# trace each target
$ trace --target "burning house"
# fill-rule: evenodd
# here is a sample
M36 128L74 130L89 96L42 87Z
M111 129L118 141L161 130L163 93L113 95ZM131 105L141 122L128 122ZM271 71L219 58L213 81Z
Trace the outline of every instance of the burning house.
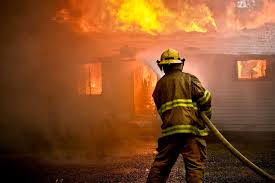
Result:
M275 20L274 16L275 4L273 0L230 0L226 1L190 0L186 1L182 0L171 1L165 0L106 0L102 1L70 0L59 4L51 11L42 11L43 19L33 16L33 26L27 27L14 23L14 30L20 27L20 36L13 37L5 51L4 56L6 60L13 60L13 63L6 62L2 64L3 86L2 96L3 106L2 115L7 122L4 134L14 130L8 126L8 121L14 120L23 122L28 133L44 133L50 134L47 138L53 138L55 132L62 139L62 134L58 130L80 134L90 133L90 125L102 121L131 121L137 117L155 119L157 115L151 96L156 82L164 74L159 71L155 62L159 58L162 51L168 48L177 49L186 59L184 70L196 75L213 94L213 120L219 128L226 130L275 130L274 98L273 94L275 89L274 83L275 53ZM40 131L30 132L28 126L41 129ZM41 123L50 128L39 128ZM20 128L18 134L26 134ZM42 19L45 23L37 28ZM13 49L19 51L15 55Z
M1 182L131 182L135 183L145 182L155 153L156 139L160 132L160 120L152 98L152 93L157 82L163 75L156 63L163 51L169 48L176 49L185 60L184 71L195 75L212 94L212 119L217 127L228 140L257 165L271 175L275 175L274 147L275 139L275 100L274 96L275 88L275 0L84 0L49 0L45 1L29 0L1 1L0 12L1 25L0 74L0 135L0 165ZM265 180L247 169L225 150L220 142L210 134L207 143L209 153L206 162L205 182L262 182ZM171 172L168 182L185 182L183 161L180 157Z
M152 116L155 111L151 95L157 80L161 75L156 67L155 61L163 50L169 47L179 50L187 59L185 71L198 75L202 81L213 93L214 119L219 127L229 130L257 130L274 129L273 98L272 94L274 90L272 69L274 64L275 49L273 45L275 41L275 28L273 21L272 11L275 6L273 1L229 1L225 4L188 1L178 1L171 3L164 1L110 1L105 9L99 5L98 13L102 16L96 16L96 20L91 21L92 15L87 2L78 3L71 1L68 8L64 8L58 11L54 19L58 23L70 25L77 32L83 34L77 45L79 52L82 54L80 62L84 62L82 66L82 77L80 81L80 95L85 96L88 101L97 108L102 107L101 111L107 111L123 118L130 119L135 116ZM90 49L91 39L97 39L97 44L102 46L95 51ZM80 11L82 16L73 16L73 11ZM106 13L106 9L111 10L111 14ZM93 34L95 36L87 36L87 33ZM105 22L105 27L99 22ZM87 52L82 52L84 47ZM106 52L101 54L102 50Z
M192 73L198 76L206 87L213 93L213 118L217 126L229 130L260 130L273 129L274 125L272 122L275 116L273 114L273 96L272 94L274 90L272 69L274 64L274 58L275 50L272 44L274 41L275 26L271 24L266 24L260 28L240 31L229 35L225 35L218 33L180 33L172 36L163 36L152 39L147 37L144 41L136 40L126 46L122 44L119 55L111 55L107 58L101 57L94 58L94 61L86 62L96 69L96 65L102 65L97 70L86 76L85 94L88 100L108 101L103 102L102 111L106 110L119 116L123 116L129 119L136 116L154 116L155 110L151 95L157 80L162 74L158 69L155 62L159 57L160 52L168 47L178 49L186 58L185 68L184 71ZM88 92L95 86L101 89L101 93L94 93ZM122 50L131 51L137 54L126 56ZM113 110L106 106L114 106ZM127 37L127 43L132 42ZM121 107L119 110L116 104ZM140 49L138 44L142 45ZM93 104L98 107L97 103ZM90 79L89 83L86 79ZM115 94L113 90L117 90Z

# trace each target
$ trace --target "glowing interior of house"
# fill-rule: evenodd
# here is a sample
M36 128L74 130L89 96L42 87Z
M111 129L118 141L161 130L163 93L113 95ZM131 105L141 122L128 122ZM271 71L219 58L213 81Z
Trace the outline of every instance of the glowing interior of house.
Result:
M237 61L238 75L238 79L241 80L253 80L262 79L266 78L267 61L265 60L247 60L243 61Z
M85 96L94 95L100 95L102 92L102 64L100 63L92 63L88 64L84 64L80 66L80 76L78 84L78 91L79 95L87 95Z
M143 64L138 64L135 71L134 76L134 108L135 114L141 114L152 113L156 110L155 109L154 103L152 98L152 94L157 81L157 77L155 73L147 66Z

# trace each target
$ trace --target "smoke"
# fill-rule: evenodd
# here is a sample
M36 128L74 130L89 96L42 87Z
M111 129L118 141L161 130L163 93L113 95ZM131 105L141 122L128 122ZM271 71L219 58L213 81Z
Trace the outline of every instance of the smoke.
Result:
M63 157L72 152L81 151L84 157L96 157L111 153L120 154L137 150L139 135L146 136L150 133L134 124L128 124L130 116L124 116L123 110L130 111L129 106L134 104L125 102L132 97L132 89L129 89L131 76L125 77L124 72L131 73L131 64L124 66L117 64L109 65L104 71L103 91L108 91L109 95L103 93L99 98L94 96L88 97L80 97L74 92L78 77L77 68L80 63L87 63L95 60L95 55L115 55L110 48L115 43L109 40L110 44L102 43L95 34L91 36L73 32L70 25L59 24L51 19L63 8L67 8L75 4L62 1L41 1L27 0L23 1L7 1L1 2L0 18L2 23L1 29L0 54L1 61L0 74L0 87L1 113L0 130L1 135L0 142L0 152L37 153L56 153ZM136 59L143 62L155 71L159 78L163 75L155 62L160 56L163 51L170 47L178 50L183 54L182 47L164 44L138 53ZM83 17L82 11L93 3L91 14L98 21L103 20L108 22L108 16L98 12L104 11L104 1L91 1L86 5L82 0L80 4L84 3L81 9L71 12L74 17ZM208 1L204 0L213 11L215 17L225 17L224 11L232 1L222 1L218 0ZM189 60L187 55L187 60L184 67L185 71L196 75L204 81L199 69L196 64L196 60ZM171 8L175 8L169 0L164 2ZM261 7L255 11L262 11ZM96 27L102 25L92 24ZM112 84L108 79L112 78ZM220 19L222 26L223 19ZM70 1L75 3L80 1ZM115 63L116 59L111 61Z
M160 55L163 50L159 49L151 49L149 50L143 51L138 53L136 56L136 60L143 62L146 65L150 68L156 73L158 78L160 78L164 75L164 71L163 73L158 67L156 62L158 58L159 59Z
M202 71L198 63L198 60L202 60L205 58L196 58L199 56L195 56L191 54L186 53L186 49L185 51L183 47L179 47L179 45L174 45L170 43L171 44L165 44L153 47L149 48L151 49L140 51L142 52L137 53L136 58L137 60L142 62L154 71L159 79L164 75L164 72L159 69L156 62L158 60L160 60L160 55L161 55L163 51L167 50L169 48L175 49L175 50L179 51L181 58L185 58L186 60L184 64L184 68L183 71L186 72L193 74L203 79L202 80L205 84L206 82L205 78L201 75Z
M244 29L251 29L258 28L266 24L271 23L275 23L274 15L275 5L275 0L239 0L235 1L231 0L225 1L219 3L213 2L209 5L214 13L215 19L217 22L218 30L223 31L238 31Z
M115 65L104 66L104 91L110 95L102 93L102 96L78 97L77 92L78 69L79 64L91 62L91 55L103 55L104 49L109 46L101 43L95 38L82 37L72 32L70 28L56 23L50 19L59 8L63 6L62 1L45 1L41 2L30 0L16 2L8 1L1 5L3 24L1 28L1 60L0 85L1 113L0 131L1 135L0 148L0 153L33 153L44 154L49 157L53 156L64 159L72 157L93 158L97 159L111 154L119 155L136 151L140 143L138 137L140 133L147 133L135 124L128 124L130 117L123 114L125 106L131 106L123 100L131 97L129 92L129 96L122 96L121 90L132 90L127 88L131 83L125 85L126 79L122 82L120 73L124 73L125 67L116 73L113 69ZM111 77L113 84L108 81Z
M268 23L275 23L274 15L275 5L275 0L222 0L224 1L216 0L191 0L187 2L193 5L200 3L201 4L206 4L211 11L214 17L217 27L217 32L232 31L238 31L243 29L247 29L258 28ZM176 3L169 1L165 1L167 6L178 11L180 5L187 1L184 0L177 0Z

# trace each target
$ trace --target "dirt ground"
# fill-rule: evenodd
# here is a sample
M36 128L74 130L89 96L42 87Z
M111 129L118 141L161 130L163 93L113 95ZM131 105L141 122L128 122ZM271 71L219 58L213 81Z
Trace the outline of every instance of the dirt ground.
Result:
M145 182L147 176L152 162L154 158L156 143L156 139L152 138L144 138L132 142L128 152L125 151L126 147L121 148L124 152L120 152L118 148L111 152L107 152L96 155L96 158L90 158L90 153L85 151L79 152L72 151L68 153L61 152L32 154L9 154L5 153L0 155L0 167L1 177L0 182L13 182L64 183L73 183L106 182L140 183ZM229 153L211 134L208 140L208 158L206 162L205 179L205 183L221 183L226 182L231 183L235 182L261 183L266 181L247 168ZM275 177L275 132L223 132L230 142L252 161ZM169 183L184 182L184 165L181 157L179 157L177 162L173 168L168 181ZM126 145L129 146L129 141Z

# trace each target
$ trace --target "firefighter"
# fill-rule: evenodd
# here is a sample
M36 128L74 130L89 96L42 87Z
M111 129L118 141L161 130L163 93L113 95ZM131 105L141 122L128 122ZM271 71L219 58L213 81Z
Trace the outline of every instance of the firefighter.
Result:
M153 93L153 98L159 114L162 120L162 135L158 140L157 154L150 171L147 179L147 183L163 183L167 181L169 174L180 153L183 157L185 166L187 183L199 183L203 182L204 170L204 161L206 158L206 143L205 138L208 134L206 127L202 121L199 114L202 112L206 114L210 119L211 115L211 93L204 88L198 78L191 74L182 72L185 59L181 59L179 54L176 50L168 49L162 53L160 61L157 61L159 68L164 71L165 74L157 83Z

